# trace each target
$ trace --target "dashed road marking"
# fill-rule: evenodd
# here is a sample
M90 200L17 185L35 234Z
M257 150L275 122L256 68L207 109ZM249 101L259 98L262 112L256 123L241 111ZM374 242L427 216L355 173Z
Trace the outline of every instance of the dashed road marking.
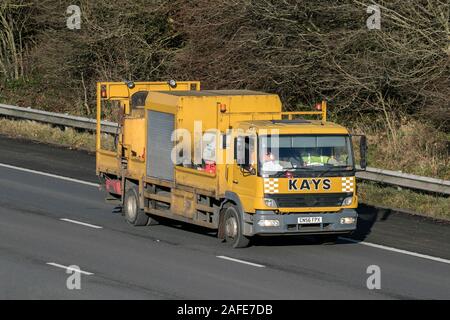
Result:
M358 241L353 239L341 237L341 239L351 242L367 246L398 253L412 256L429 260L443 263L450 264L450 260L442 258L418 253L406 250L386 246L363 241ZM49 177L67 181L81 184L95 187L99 187L99 184L72 178L62 176L39 171L10 165L6 164L0 163L0 167L31 173ZM258 267L264 267L266 266L224 256L216 256L219 258ZM74 221L69 219L60 219L65 221L79 224L96 228L102 228L102 227Z
M72 271L81 273L82 274L89 275L93 275L95 274L85 271L70 267L62 265L57 263L52 262L48 262L45 264L50 265L59 268Z
M242 260L229 257L225 256L215 256L218 258L227 260L244 264L250 265L255 267L264 268L265 266L263 265L250 262Z
M442 258L432 256L418 253L401 249L399 249L382 245L372 243L363 241L358 241L353 239L341 237L339 238L353 243L355 243L376 248L393 252L399 253L416 257L430 260L443 263L450 264L450 260Z
M104 227L91 224L78 221L65 218L62 218L59 220L75 224L81 225L92 228L98 229L102 229Z
M48 173L35 170L18 167L1 163L0 162L0 167L2 167L15 170L36 174L49 177L67 181L95 187L99 187L99 183L94 183L81 180L62 176Z

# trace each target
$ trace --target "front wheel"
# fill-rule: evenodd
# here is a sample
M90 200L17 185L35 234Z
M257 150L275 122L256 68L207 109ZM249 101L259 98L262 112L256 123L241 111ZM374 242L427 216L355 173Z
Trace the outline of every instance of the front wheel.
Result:
M248 246L250 242L249 238L242 234L242 222L238 210L233 206L229 206L226 210L224 214L223 226L223 231L225 240L227 244L234 248L243 248Z
M134 226L146 226L149 222L149 217L139 205L139 197L136 188L132 187L126 190L124 202L124 214L127 222Z

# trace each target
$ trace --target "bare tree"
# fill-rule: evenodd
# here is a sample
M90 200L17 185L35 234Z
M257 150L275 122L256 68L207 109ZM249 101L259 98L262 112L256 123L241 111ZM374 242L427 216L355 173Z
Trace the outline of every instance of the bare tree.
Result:
M26 45L24 42L24 37L27 30L27 23L31 13L30 7L30 3L24 0L22 1L4 0L0 5L0 74L2 74L4 79L17 80L24 76L24 56L26 49Z
M201 0L193 2L181 2L174 18L176 27L186 32L186 45L176 56L172 66L176 72L185 77L191 76L204 80L207 87L255 88L279 93L287 106L293 108L325 98L331 101L335 115L351 118L360 115L381 114L388 128L397 116L404 113L421 117L435 115L442 128L449 129L450 123L449 10L449 1L431 0L409 2L397 0L377 2L381 9L381 30L370 30L366 27L367 5L376 3L367 1L307 0L258 1L240 0L225 1L215 0Z

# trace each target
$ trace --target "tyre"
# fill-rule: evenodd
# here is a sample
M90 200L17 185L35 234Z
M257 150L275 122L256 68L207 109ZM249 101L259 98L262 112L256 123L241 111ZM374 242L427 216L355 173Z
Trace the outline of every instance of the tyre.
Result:
M136 187L131 187L126 190L123 209L125 218L128 223L134 226L144 226L148 225L149 221L149 217L140 206L139 196Z
M240 216L236 207L231 206L226 209L224 214L223 225L222 224L224 238L227 244L234 248L243 248L248 246L250 242L249 238L243 235L242 230L242 222Z

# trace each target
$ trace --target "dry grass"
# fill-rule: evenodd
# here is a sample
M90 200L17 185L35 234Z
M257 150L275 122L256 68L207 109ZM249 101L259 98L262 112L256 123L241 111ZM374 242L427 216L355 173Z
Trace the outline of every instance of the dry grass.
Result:
M431 125L411 119L403 118L389 128L385 125L385 121L374 121L369 125L364 125L360 124L353 130L364 134L368 137L369 151L368 166L400 171L413 174L450 180L450 137L444 133L437 130Z
M358 186L360 201L361 202L371 205L398 209L402 209L416 213L416 214L439 219L450 220L450 198L428 194L420 193L405 189L398 189L394 187L388 187L368 182L360 182Z
M0 119L0 134L16 138L21 138L43 142L52 144L61 145L76 149L80 149L95 152L95 146L96 140L95 135L87 132L80 132L71 128L63 129L49 125L27 120L18 120ZM108 148L111 148L113 144L113 140L111 136L107 135L107 136L102 137L102 144Z
M450 138L430 125L410 118L404 118L395 120L388 118L379 118L367 123L361 122L352 130L367 135L369 147L369 159L368 164L373 167L395 170L413 174L446 179L450 179L450 161L449 154ZM407 189L402 189L369 182L360 182L358 185L361 202L371 205L407 210L422 215L440 219L450 220L450 198L446 197L423 193Z

